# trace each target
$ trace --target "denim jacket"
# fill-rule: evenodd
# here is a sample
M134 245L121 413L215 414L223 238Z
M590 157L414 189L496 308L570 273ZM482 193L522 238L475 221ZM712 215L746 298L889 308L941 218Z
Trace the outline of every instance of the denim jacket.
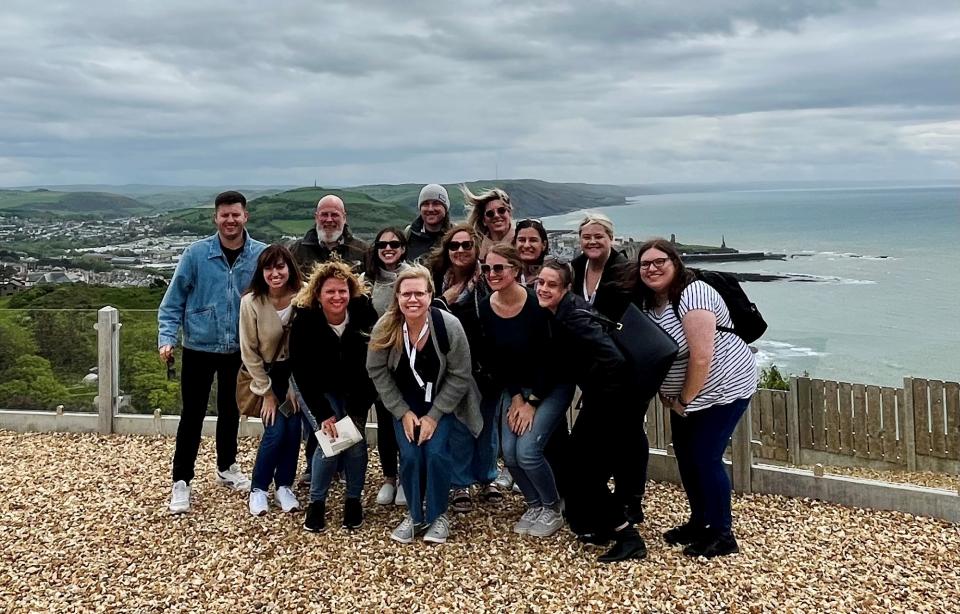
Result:
M232 268L223 253L218 234L198 241L186 247L161 303L158 314L159 331L158 347L177 344L179 329L183 328L183 346L193 350L215 353L230 353L239 351L239 307L241 296L250 284L260 254L267 245L251 238L245 231L245 245Z

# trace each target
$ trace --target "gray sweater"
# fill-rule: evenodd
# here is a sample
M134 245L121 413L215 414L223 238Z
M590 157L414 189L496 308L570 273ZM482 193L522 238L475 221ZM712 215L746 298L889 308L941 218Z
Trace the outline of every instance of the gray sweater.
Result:
M405 262L400 262L396 271L379 270L376 280L372 279L365 274L360 278L371 290L371 300L374 308L379 316L383 316L393 299L395 282L399 273L411 266Z
M440 310L451 349L446 355L441 352L434 327L433 318L429 317L430 337L440 361L438 385L431 409L427 415L437 421L445 414L451 413L465 425L475 438L484 426L480 410L480 394L473 376L469 344L464 330L456 316ZM387 350L369 350L367 356L367 370L380 396L381 401L395 418L400 419L409 410L394 379L394 375L400 360L406 357L403 349L394 347ZM383 322L382 318L374 328L371 336L375 336Z

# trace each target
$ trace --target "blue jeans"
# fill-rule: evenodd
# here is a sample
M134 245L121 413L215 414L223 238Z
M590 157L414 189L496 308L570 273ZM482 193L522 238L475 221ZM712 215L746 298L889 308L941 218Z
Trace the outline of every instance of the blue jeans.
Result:
M346 480L346 498L360 498L363 490L368 460L367 445L365 440L357 443L333 457L326 458L318 444L311 465L310 502L325 502L334 475L338 469L338 464L342 463L342 467ZM332 394L325 394L338 420L346 416L344 399Z
M420 446L407 440L400 420L394 419L394 430L400 454L400 480L406 497L409 514L415 523L432 523L437 517L446 512L451 484L451 458L449 450L449 438L453 424L459 420L452 415L446 414L441 417L431 438ZM425 492L420 477L426 473ZM425 517L423 510L425 500L426 512Z
M716 405L690 413L685 418L671 412L671 426L674 450L682 483L686 493L691 511L690 524L702 528L708 527L719 532L730 532L732 525L731 500L731 484L723 462L723 454L737 423L749 404L749 397L728 404Z
M300 442L301 416L293 413L289 418L277 410L273 424L264 428L252 474L252 489L267 491L272 479L277 487L292 486L294 481Z
M500 395L489 395L481 400L480 408L483 424L480 434L475 438L466 426L460 420L454 419L449 438L449 444L452 461L452 471L451 480L453 488L466 488L474 484L488 485L497 478L497 458L499 450L499 421Z
M552 433L569 407L574 393L574 385L557 385L542 401L536 410L531 428L528 432L519 436L511 430L507 422L508 412L511 400L510 395L504 390L500 401L501 423L501 439L504 462L522 493L528 506L553 506L559 502L559 496L553 471L544 457L543 451Z

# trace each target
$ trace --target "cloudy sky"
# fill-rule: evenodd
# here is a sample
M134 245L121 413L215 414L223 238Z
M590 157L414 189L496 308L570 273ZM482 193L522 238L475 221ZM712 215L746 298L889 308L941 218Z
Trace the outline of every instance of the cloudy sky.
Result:
M764 0L528 1L393 0L349 2L229 0L102 1L4 0L0 8L0 186L79 183L241 184L358 184L533 177L549 180L622 183L771 180L960 180L960 3L953 1Z

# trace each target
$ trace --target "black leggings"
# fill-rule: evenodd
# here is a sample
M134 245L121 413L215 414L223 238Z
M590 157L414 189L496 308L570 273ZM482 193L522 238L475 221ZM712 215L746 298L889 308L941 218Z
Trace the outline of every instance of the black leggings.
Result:
M386 408L378 397L375 403L377 420L377 446L384 477L396 479L398 475L398 456L399 452L394 427L395 418Z

